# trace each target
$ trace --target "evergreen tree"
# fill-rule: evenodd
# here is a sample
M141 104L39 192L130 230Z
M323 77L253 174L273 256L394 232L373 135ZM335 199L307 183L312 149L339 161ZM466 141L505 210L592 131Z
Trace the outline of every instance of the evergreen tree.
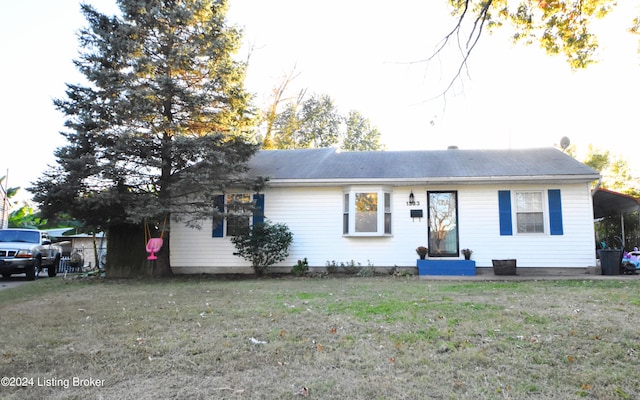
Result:
M81 6L89 26L79 32L80 56L74 63L87 80L88 84L67 84L66 98L55 100L54 104L66 117L67 132L62 133L68 144L56 150L57 165L39 179L31 189L45 216L66 212L91 227L109 230L107 275L170 275L168 236L171 220L183 220L192 227L214 215L212 195L228 186L243 183L255 189L259 186L242 180L246 162L258 148L252 138L253 111L243 85L246 66L232 59L240 44L240 31L226 25L227 0L117 0L120 15L106 16L87 4ZM164 226L164 245L152 270L146 264L143 226Z

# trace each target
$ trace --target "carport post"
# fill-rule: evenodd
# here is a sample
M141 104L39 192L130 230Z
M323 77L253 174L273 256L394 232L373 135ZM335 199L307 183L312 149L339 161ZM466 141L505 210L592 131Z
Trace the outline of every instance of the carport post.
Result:
M623 248L626 248L625 241L625 231L624 216L624 212L621 212L621 220L622 240L622 244L621 244Z

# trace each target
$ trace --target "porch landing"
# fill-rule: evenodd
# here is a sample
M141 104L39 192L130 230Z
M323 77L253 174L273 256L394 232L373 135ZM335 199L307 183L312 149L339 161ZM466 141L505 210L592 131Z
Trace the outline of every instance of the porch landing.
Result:
M423 260L417 260L418 275L443 276L476 276L476 264L474 260L444 259L427 259Z

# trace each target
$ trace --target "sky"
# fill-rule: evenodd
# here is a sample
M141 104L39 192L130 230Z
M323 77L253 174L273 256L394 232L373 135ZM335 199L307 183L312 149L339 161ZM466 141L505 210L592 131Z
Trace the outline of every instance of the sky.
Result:
M263 106L268 102L271 91L292 70L297 75L290 85L288 95L295 97L299 91L329 95L344 114L351 110L360 111L382 134L382 141L388 150L445 149L452 144L464 149L487 149L555 146L564 135L576 146L579 158L585 154L589 144L625 159L632 168L633 175L640 178L640 147L638 141L638 94L640 90L640 58L637 52L639 38L626 32L632 17L640 11L627 1L597 26L600 37L599 63L584 70L572 71L562 57L550 57L537 46L512 45L505 30L483 35L468 64L468 68L445 97L438 97L456 67L451 50L429 63L420 62L431 55L440 39L451 29L453 22L444 0L397 0L393 2L377 0L230 0L228 22L243 29L243 47L237 57L249 60L246 89L255 94L256 105ZM0 142L3 150L0 156L0 176L8 175L8 186L29 187L55 160L53 150L66 143L59 132L63 131L64 116L53 107L52 99L64 97L65 83L79 83L83 80L71 62L78 54L77 31L86 25L78 0L23 0L3 3L0 14L2 95L0 99ZM113 15L117 10L115 0L86 0L102 12Z

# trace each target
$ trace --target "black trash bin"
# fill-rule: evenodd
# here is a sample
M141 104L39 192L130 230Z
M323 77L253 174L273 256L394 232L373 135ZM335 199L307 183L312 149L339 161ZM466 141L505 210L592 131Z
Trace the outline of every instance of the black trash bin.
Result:
M621 253L621 249L602 249L600 252L600 259L601 265L602 275L620 275Z

